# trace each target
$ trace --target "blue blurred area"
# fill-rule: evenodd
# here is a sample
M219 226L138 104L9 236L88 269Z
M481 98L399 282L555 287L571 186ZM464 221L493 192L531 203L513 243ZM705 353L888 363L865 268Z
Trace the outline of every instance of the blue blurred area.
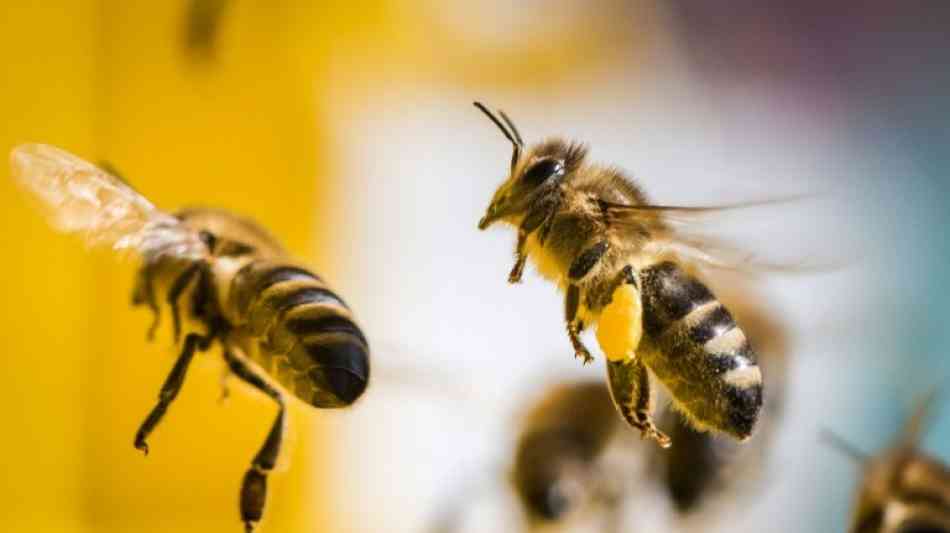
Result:
M950 36L950 3L849 2L834 4L822 2L764 2L748 0L730 3L728 11L722 4L679 2L672 11L691 61L711 86L752 84L771 91L814 102L814 112L828 114L842 122L869 162L865 189L853 191L855 200L871 202L867 232L873 232L875 246L868 260L876 262L874 284L865 289L877 294L877 309L869 310L867 326L891 332L889 341L869 344L871 350L842 369L859 390L850 392L861 400L849 403L851 434L845 435L869 453L890 443L919 398L931 387L950 384L950 316L946 303L950 297L950 236L946 233L950 223ZM950 461L950 391L945 390L933 414L924 446L930 452ZM854 472L852 479L835 479L849 489L835 490L837 502L823 504L822 530L841 530L845 522L838 506L858 478L857 469L841 469ZM854 331L854 335L880 336L876 331Z

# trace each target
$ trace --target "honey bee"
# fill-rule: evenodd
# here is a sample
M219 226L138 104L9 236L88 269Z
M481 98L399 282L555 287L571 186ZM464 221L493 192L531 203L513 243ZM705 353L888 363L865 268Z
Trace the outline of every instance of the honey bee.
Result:
M610 478L598 468L601 455L614 436L619 423L608 398L609 393L602 383L589 381L554 385L531 408L527 414L516 446L511 477L515 492L530 519L540 521L558 521L571 511L602 496L610 499L611 490Z
M186 323L180 354L160 391L158 400L134 436L134 447L148 454L147 440L179 392L194 354L219 344L230 373L275 401L279 411L264 443L243 478L240 496L240 513L247 532L252 531L263 515L267 477L277 462L284 431L285 391L316 408L335 408L350 405L365 392L369 376L369 346L346 303L313 272L292 262L279 242L255 222L225 211L210 209L185 209L173 215L163 212L121 179L61 149L37 143L15 147L11 156L13 177L39 200L54 227L64 232L81 234L89 245L107 246L119 252L135 251L142 260L133 295L133 305L145 305L155 314L149 337L153 336L160 319L159 293L170 309L175 342L179 343Z
M864 473L857 494L848 531L852 533L929 533L950 532L950 470L944 463L920 450L918 445L923 432L924 420L935 395L931 393L927 399L920 404L906 425L899 439L887 449L874 457L868 457L832 433L826 434L837 447L864 464Z
M585 327L597 325L597 340L606 358L609 388L613 402L626 422L665 448L672 440L653 423L649 370L670 391L675 406L698 430L722 432L742 441L751 436L763 404L763 379L752 348L728 310L682 259L693 259L695 264L722 266L743 262L729 257L727 248L700 242L674 229L676 219L726 210L651 205L639 187L618 169L589 163L585 145L552 138L526 148L516 126L502 111L497 117L478 101L474 104L492 120L514 147L507 178L496 191L478 227L483 230L499 221L518 228L515 261L507 280L512 283L520 282L527 257L532 260L540 274L565 292L565 325L575 356L587 363L593 359L579 337Z

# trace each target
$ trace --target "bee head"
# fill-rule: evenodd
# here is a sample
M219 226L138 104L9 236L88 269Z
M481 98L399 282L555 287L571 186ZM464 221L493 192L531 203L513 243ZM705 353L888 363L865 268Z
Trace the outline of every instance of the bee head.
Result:
M586 154L586 148L582 145L557 139L545 141L532 147L526 151L521 136L514 124L503 111L498 111L501 121L481 103L475 101L474 105L486 115L502 132L512 145L513 149L508 177L497 189L489 206L479 224L479 229L485 229L498 220L511 220L526 212L540 192L560 182L579 167Z

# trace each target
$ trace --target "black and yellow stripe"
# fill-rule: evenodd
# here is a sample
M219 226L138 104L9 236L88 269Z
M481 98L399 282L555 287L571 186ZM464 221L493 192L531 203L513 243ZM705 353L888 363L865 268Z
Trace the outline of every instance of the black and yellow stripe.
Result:
M258 260L248 263L239 270L231 282L229 302L231 313L249 336L259 339L258 348L251 356L261 367L301 400L317 407L340 407L352 403L365 389L369 374L368 341L354 321L347 304L317 276L305 269L281 262Z
M657 377L669 388L681 410L699 427L719 430L743 439L751 434L762 405L762 379L752 348L730 313L701 282L686 273L674 263L666 261L644 268L639 274L643 303L643 325L645 334L657 347L643 354L644 360Z

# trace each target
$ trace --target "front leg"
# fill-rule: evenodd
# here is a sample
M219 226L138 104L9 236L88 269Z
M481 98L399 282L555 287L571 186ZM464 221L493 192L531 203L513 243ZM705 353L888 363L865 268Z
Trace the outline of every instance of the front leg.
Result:
M659 446L666 448L671 447L671 439L656 427L651 416L652 405L649 376L646 368L638 358L635 357L620 361L607 360L609 386L612 400L625 421L630 425L641 431L642 438L650 438L656 441Z
M515 252L515 264L510 272L508 281L513 284L521 281L526 258L524 250L528 236L539 229L538 240L539 244L543 244L553 220L553 215L558 205L557 194L549 193L542 196L534 202L518 229L518 239Z
M588 350L581 341L579 336L584 327L583 322L577 319L577 315L580 299L580 288L576 285L572 284L568 286L565 302L565 316L568 335L573 347L576 358L581 358L585 365L594 360Z
M521 280L525 264L526 258L524 251L527 238L527 233L523 227L518 230L518 238L515 253L516 262L509 274L508 282L512 284L519 283Z
M132 305L135 306L146 304L153 314L153 320L148 330L147 339L150 342L154 340L155 333L160 323L160 309L155 295L154 284L155 273L157 266L152 263L147 263L140 268L137 274L136 283L132 298Z

